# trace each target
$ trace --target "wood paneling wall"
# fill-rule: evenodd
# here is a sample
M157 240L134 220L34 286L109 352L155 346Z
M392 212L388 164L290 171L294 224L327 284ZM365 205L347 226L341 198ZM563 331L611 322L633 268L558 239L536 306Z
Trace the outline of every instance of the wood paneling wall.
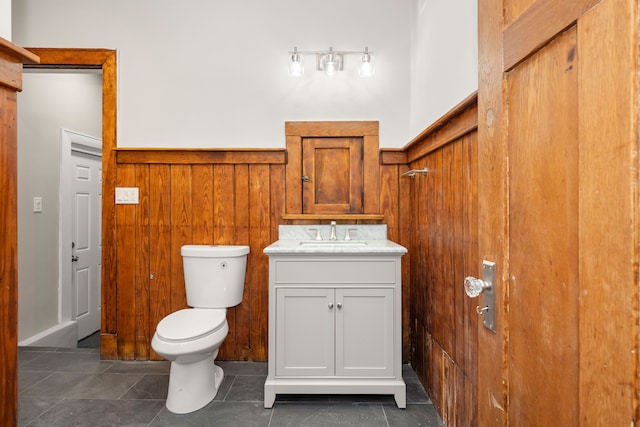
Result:
M261 250L277 238L277 228L284 204L284 168L286 156L284 150L244 151L220 150L118 150L116 164L116 187L139 187L139 205L116 205L116 258L112 268L117 269L115 286L105 290L115 302L114 315L103 317L114 321L103 324L101 334L112 336L117 349L103 349L103 354L116 354L119 359L158 359L149 345L158 322L165 316L186 306L180 247L185 244L234 244L250 246L243 303L228 310L229 334L220 350L219 358L229 360L267 360L267 259Z
M412 169L428 168L429 172L425 175L418 174L413 178L401 178L408 181L400 192L400 204L413 216L407 220L413 231L404 233L400 241L410 250L410 273L409 318L411 350L411 361L419 377L447 426L477 426L476 414L478 314L475 309L478 303L464 295L463 280L468 275L479 276L479 266L477 248L477 114L475 94L462 103L448 115L427 130L406 147L408 163Z
M268 260L262 249L277 239L278 225L284 224L287 152L283 150L213 150L117 149L116 154L116 187L139 187L139 205L115 205L115 260L104 260L105 265L112 269L116 279L103 285L103 300L116 302L104 307L102 331L102 356L130 360L159 359L149 345L158 321L170 313L186 306L180 247L184 244L241 244L250 246L243 302L226 314L231 329L217 357L221 360L246 360L265 361L267 356L268 282ZM399 223L409 211L399 206L401 188L409 189L405 181L400 181L400 174L406 170L406 156L386 154L386 164L380 166L381 190L374 193L392 240L401 241ZM409 354L409 309L405 303L404 356L407 361ZM405 259L405 299L409 296L408 259Z

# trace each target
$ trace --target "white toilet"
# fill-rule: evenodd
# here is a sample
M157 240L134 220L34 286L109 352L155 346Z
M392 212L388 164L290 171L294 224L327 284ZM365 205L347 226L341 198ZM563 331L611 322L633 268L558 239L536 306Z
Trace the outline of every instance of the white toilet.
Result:
M151 345L154 351L171 362L168 393L166 406L169 411L180 414L196 411L211 402L216 395L224 375L222 368L214 364L220 346L228 334L228 324L226 318L227 307L232 307L242 302L247 257L249 246L229 246L187 245L181 248L185 283L187 304L193 308L182 309L163 318L157 326Z

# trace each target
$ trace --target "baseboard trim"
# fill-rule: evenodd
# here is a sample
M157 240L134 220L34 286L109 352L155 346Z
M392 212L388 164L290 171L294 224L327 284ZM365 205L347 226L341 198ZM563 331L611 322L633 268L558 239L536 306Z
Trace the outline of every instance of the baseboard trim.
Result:
M65 348L77 348L78 326L76 321L69 321L57 325L23 340L18 342L18 346L58 347Z

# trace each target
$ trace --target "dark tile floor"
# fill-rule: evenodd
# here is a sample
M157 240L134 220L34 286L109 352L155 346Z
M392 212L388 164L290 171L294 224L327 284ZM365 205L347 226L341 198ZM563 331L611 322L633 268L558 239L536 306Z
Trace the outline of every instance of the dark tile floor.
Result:
M402 410L396 407L392 396L343 396L339 395L305 396L278 396L273 409L263 409L263 386L267 372L267 363L237 362L218 362L225 370L225 379L214 401L202 409L191 414L177 415L170 412L164 406L168 384L169 362L140 361L134 362L100 360L98 349L88 339L76 349L19 347L19 426L227 426L240 427L259 426L272 427L281 426L304 427L323 426L383 426L444 426L410 365L403 366L407 388L407 408Z

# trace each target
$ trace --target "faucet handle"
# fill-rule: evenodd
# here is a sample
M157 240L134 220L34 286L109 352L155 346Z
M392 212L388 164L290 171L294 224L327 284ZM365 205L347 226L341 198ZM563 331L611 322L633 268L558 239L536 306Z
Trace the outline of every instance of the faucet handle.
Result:
M352 239L350 233L352 231L357 231L357 228L347 228L345 234L344 240L347 241L353 240Z
M310 228L309 231L315 231L316 233L315 240L319 241L323 240L321 235L320 230L319 228Z

